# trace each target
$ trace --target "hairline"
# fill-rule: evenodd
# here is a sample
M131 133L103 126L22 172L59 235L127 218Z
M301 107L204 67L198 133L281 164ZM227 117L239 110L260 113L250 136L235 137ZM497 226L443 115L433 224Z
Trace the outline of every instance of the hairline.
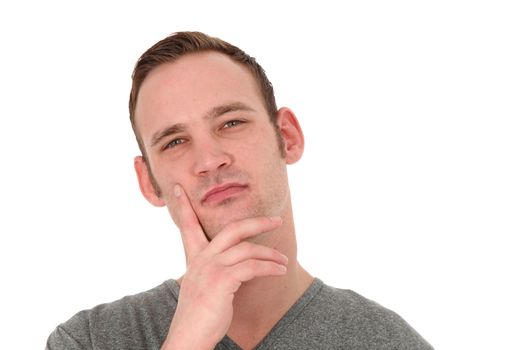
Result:
M255 83L258 95L271 124L272 122L277 132L277 127L275 121L276 116L272 116L268 106L260 79L258 79L256 71L248 64L244 64L234 59L229 55L215 48L209 48L201 50L185 52L176 57L172 57L164 62L160 63L146 73L137 83L133 111L130 111L131 123L143 157L144 157L149 168L148 158L144 141L136 123L136 107L137 107L142 87L147 78L155 71L164 66L169 64L173 64L182 59L189 56L198 55L212 52L220 54L228 58L233 63L247 70Z

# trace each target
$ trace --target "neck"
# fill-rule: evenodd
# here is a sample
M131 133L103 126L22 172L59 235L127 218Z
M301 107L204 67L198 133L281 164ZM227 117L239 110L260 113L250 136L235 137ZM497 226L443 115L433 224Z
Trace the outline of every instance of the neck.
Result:
M258 341L254 345L260 341L294 304L312 283L313 278L296 261L289 263L287 275L279 277L272 277L258 278L243 284L235 295L233 303L233 320L227 335L236 341L247 337Z
M236 293L233 303L233 319L227 335L243 348L251 348L258 344L262 339L293 305L312 283L313 279L300 265L297 259L297 248L292 214L291 210L283 218L283 225L277 230L265 237L263 241L257 243L273 247L288 257L289 261L286 275L278 277L271 277L257 278L243 284Z

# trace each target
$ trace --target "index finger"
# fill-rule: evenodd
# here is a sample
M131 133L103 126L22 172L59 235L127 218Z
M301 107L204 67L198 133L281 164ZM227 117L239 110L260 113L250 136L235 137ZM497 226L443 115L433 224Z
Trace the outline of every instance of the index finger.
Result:
M262 233L270 231L280 226L283 222L281 217L254 217L250 218L247 218L227 224L223 229L213 240L210 244L210 249L216 253L220 253L230 248L244 240Z
M190 202L184 190L181 185L176 184L174 188L175 202L176 207L175 210L175 214L176 218L174 218L180 230L186 257L187 264L189 262L205 248L207 247L209 243Z

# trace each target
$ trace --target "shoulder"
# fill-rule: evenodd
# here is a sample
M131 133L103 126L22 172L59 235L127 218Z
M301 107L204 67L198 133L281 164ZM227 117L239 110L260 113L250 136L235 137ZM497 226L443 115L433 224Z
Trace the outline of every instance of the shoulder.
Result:
M178 293L178 286L174 280L169 280L154 288L138 294L127 296L113 302L102 304L88 310L80 311L69 320L59 325L50 335L46 349L88 349L95 348L97 344L105 344L104 348L110 344L114 344L120 347L129 343L133 343L148 338L155 343L157 338L162 338L167 330L177 303ZM142 339L134 339L138 337Z
M339 341L348 342L354 346L358 345L362 348L379 348L383 346L400 349L433 349L404 319L402 319L399 315L375 302L366 298L351 290L335 288L318 281L320 286L316 296L312 300L308 308L313 310L312 316L326 325L330 325L331 332L335 332Z

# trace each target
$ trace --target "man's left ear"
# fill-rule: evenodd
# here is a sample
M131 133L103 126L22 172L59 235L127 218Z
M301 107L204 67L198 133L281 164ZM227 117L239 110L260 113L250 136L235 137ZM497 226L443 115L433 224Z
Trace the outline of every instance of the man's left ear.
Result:
M281 107L277 113L277 124L283 141L284 155L287 164L292 164L298 161L302 156L304 149L304 137L299 123L295 115L292 110L286 107Z

